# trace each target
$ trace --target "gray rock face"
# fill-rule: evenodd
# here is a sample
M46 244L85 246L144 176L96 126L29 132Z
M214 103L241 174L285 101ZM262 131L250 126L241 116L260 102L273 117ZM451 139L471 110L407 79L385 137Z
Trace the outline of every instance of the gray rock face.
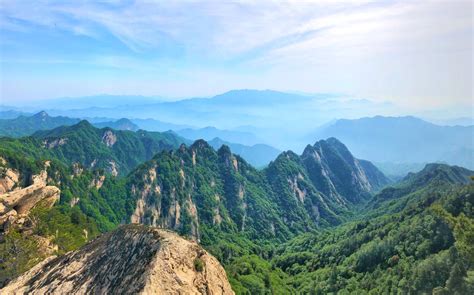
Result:
M18 188L10 192L13 186L9 185L4 185L1 191L9 189L6 193L0 194L0 238L5 231L7 231L9 227L19 222L20 226L23 219L27 217L30 211L39 204L46 207L50 208L59 200L60 194L60 190L55 186L47 186L46 184L47 174L45 169L40 174L31 176L33 184L25 188ZM8 173L2 178L0 178L0 183L9 184L15 180L17 183L19 178L19 173ZM7 169L7 173L14 170ZM49 166L49 163L44 164Z
M140 225L126 225L110 233L105 234L78 250L56 258L49 258L15 280L0 291L1 294L21 294L25 293L34 294L234 294L227 279L225 271L218 261L201 248L197 243L183 239L173 232ZM197 260L204 267L200 270L196 265Z
M351 203L358 203L369 197L369 193L374 191L388 184L389 180L372 164L368 161L356 159L345 146L341 142L334 138L328 138L330 139L317 141L313 146L308 145L302 154L301 159L307 171L311 181L318 190L330 198L340 200Z

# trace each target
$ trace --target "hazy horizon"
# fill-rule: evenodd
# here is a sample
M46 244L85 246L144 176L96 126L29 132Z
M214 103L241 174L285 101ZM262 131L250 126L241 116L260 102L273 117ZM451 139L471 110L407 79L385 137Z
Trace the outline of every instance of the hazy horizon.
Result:
M402 108L405 114L416 113L422 110L428 112L452 112L451 117L472 116L472 3L468 1L445 2L439 1L419 1L415 2L395 1L376 3L369 1L347 1L334 3L325 1L291 2L199 2L159 3L119 1L96 3L70 3L58 2L28 3L20 1L3 1L0 5L0 49L1 105L19 104L61 97L81 97L101 94L155 96L174 98L208 97L234 89L269 89L286 92L325 93L345 93L348 97L366 99L378 103L389 102Z

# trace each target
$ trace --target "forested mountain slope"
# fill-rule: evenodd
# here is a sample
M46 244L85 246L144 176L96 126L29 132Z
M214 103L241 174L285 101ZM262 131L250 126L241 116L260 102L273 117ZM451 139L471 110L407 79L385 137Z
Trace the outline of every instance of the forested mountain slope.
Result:
M389 181L369 162L354 158L343 144L332 138L308 146L301 156L291 152L283 152L263 170L258 171L224 145L217 152L205 141L199 140L189 146L182 145L175 149L164 149L126 175L114 176L97 167L83 167L92 159L77 157L81 151L97 156L112 157L124 164L141 142L138 133L95 128L85 122L76 125L38 133L31 137L16 139L2 138L0 186L7 190L29 187L35 175L46 173L47 184L55 186L62 192L59 201L50 209L39 206L23 217L28 221L19 227L10 227L0 235L0 284L23 272L45 257L44 238L60 254L76 249L101 232L110 231L122 223L140 223L172 229L184 236L197 240L224 265L233 288L239 294L256 294L268 292L296 293L349 291L381 293L396 290L415 293L434 289L452 291L455 278L462 278L456 284L467 290L470 280L466 271L472 269L472 264L466 263L466 241L473 229L456 228L458 219L468 226L472 220L472 185L466 184L473 172L463 168L444 165L429 165L421 172L407 176L401 183L382 189ZM430 268L440 272L431 283L422 284L418 281ZM144 132L144 139L154 136Z
M365 209L375 214L380 214L398 212L411 204L419 201L426 193L441 193L450 190L453 185L458 185L469 184L471 181L470 177L474 175L474 171L469 170L465 168L443 164L427 164L423 170L417 173L410 173L398 183L390 187L386 188L374 196L367 205Z
M454 185L441 193L431 192L421 192L416 200L399 212L390 214L381 214L377 217L370 216L337 228L315 234L301 235L278 249L272 261L274 267L279 267L292 278L287 281L298 293L306 293L325 294L333 292L350 293L389 294L471 294L474 290L474 217L472 207L474 200L474 184L464 186Z
M183 145L175 152L162 152L133 172L128 178L128 187L133 199L137 199L136 210L131 219L136 222L171 228L199 239L201 224L226 231L244 232L247 237L255 238L284 240L296 233L303 232L322 226L333 225L345 220L343 214L356 205L361 205L376 188L387 182L381 173L372 166L362 166L341 143L334 139L316 143L312 158L305 158L306 152L301 158L292 152L283 153L263 171L259 171L249 165L241 157L233 155L227 146L222 146L217 152L201 139L188 148Z
M46 130L55 128L64 125L70 125L77 124L80 120L75 118L71 118L62 116L53 117L49 116L46 112L42 111L32 116L21 115L16 118L10 119L0 119L0 136L20 137L30 135L39 130Z
M102 168L113 174L125 175L139 164L152 158L154 154L162 150L176 148L186 140L170 132L160 133L140 130L136 132L116 130L109 128L98 129L86 121L82 121L77 124L70 126L63 126L50 130L37 132L31 136L17 139L5 138L0 138L1 149L8 151L15 151L21 155L32 157L36 159L46 159L55 158L67 164L77 163L86 168Z
M140 128L135 124L133 122L126 118L121 118L121 119L114 121L98 122L93 124L95 127L100 128L104 128L108 127L117 130L121 130L138 131Z

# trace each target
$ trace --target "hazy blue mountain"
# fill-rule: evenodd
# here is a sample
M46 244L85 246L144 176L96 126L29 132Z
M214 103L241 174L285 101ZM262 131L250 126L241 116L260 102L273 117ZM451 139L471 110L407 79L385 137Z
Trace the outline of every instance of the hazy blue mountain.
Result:
M157 131L161 132L171 130L179 130L189 128L193 127L192 126L186 125L175 124L154 119L131 119L131 121L142 129L150 131Z
M452 126L469 126L474 125L474 117L461 117L457 118L448 119L434 120L427 120L435 124L441 125Z
M55 108L48 100L43 106L51 115L63 115L71 117L83 118L104 117L118 119L123 117L137 119L153 119L179 126L168 126L151 122L133 122L141 128L158 131L183 129L195 126L213 126L220 129L233 130L239 126L252 126L259 129L258 135L265 142L283 149L292 149L304 147L308 139L302 140L302 136L313 128L336 117L359 116L384 113L393 106L382 103L377 103L363 99L357 99L339 94L300 94L268 90L257 90L246 89L242 90L234 90L211 97L198 97L172 101L161 101L151 98L129 100L113 105L106 103L96 103L86 104L82 107L66 108L68 103ZM71 101L87 102L89 98L71 98Z
M228 142L216 137L208 142L213 148L217 150L223 145L227 145L231 149L232 153L240 156L247 161L247 162L255 167L262 167L266 165L271 161L275 159L281 151L271 146L264 144L258 144L250 146Z
M186 138L193 140L202 139L207 140L211 140L217 137L227 141L247 145L254 145L262 141L254 134L249 132L245 132L228 130L223 130L208 126L210 127L195 129L190 128L174 131L178 134Z
M13 119L17 118L22 115L25 116L29 116L33 115L33 113L29 113L16 110L12 109L9 109L9 107L0 106L0 109L5 109L5 110L0 111L0 119Z
M412 163L435 162L441 161L470 168L474 168L474 126L439 126L414 117L387 117L378 116L370 118L363 118L355 120L339 120L332 124L321 128L310 134L310 138L324 138L332 136L342 140L356 156L378 162Z
M53 129L60 126L69 126L78 123L81 119L61 116L53 117L55 116L49 116L47 112L43 111L33 115L20 115L12 119L0 119L0 135L6 136L17 137L31 135L37 131ZM94 118L92 123L95 127L100 128L109 127L118 130L127 130L136 131L140 128L128 119L124 118L118 120L114 120L109 118ZM23 113L15 111L9 111L4 113L5 117L12 116Z
M77 119L59 116L57 117L53 117L49 116L46 112L42 111L32 116L24 116L22 115L14 119L4 119L0 120L0 135L6 136L17 137L23 136L30 135L39 130L46 130L55 128L60 126L67 125L72 125L77 123L81 120Z
M94 126L100 128L109 127L118 130L125 130L136 131L140 129L138 126L128 119L124 118L123 118L116 121L111 121L103 122L93 123Z
M390 178L394 181L398 181L405 177L409 173L418 172L422 170L427 163L405 163L383 162L374 162L374 165L383 172L386 176Z
M240 90L232 90L215 96L209 99L194 99L181 101L184 103L203 103L207 105L239 107L248 106L254 107L257 106L267 106L271 103L272 105L297 103L300 101L305 101L310 100L312 96L301 95L270 90L263 90L244 89Z

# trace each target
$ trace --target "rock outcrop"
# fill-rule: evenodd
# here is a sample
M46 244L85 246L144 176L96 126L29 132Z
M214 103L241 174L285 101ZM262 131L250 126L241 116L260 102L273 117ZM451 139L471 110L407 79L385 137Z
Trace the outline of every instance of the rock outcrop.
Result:
M111 147L115 144L117 140L117 136L110 130L106 130L103 135L102 137L102 141L107 147Z
M172 232L160 229L138 225L125 225L110 233L105 234L89 243L79 250L70 252L63 256L49 258L22 275L0 290L1 294L151 294L234 294L227 279L225 271L218 261L194 242L186 240Z
M353 156L344 144L334 138L329 138L326 140L321 140L317 142L312 146L308 144L300 158L310 180L319 191L328 197L340 203L348 203L357 204L364 201L370 197L370 193L386 185L390 182L374 165L367 161L358 159Z
M55 186L47 186L46 182L47 178L46 170L43 170L40 174L32 176L32 180L33 184L25 188L13 190L6 193L0 194L0 234L6 231L8 227L17 223L21 225L29 214L30 210L39 204L41 204L46 207L51 207L59 200L60 194L60 190ZM11 179L7 174L3 180L6 182L8 181L4 179Z
M0 194L3 194L12 190L17 185L19 181L20 175L18 172L13 169L9 168L1 168L1 172L4 176L0 178Z

